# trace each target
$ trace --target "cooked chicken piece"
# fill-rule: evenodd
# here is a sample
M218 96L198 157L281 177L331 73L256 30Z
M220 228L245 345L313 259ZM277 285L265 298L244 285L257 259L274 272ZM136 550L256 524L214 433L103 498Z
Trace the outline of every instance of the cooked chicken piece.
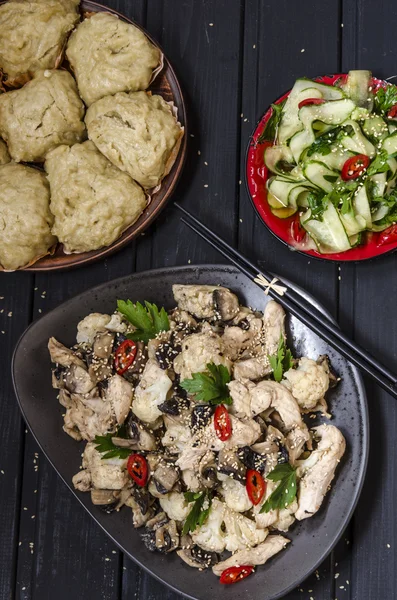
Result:
M197 432L194 436L189 439L183 448L177 461L177 465L183 470L192 468L196 470L202 457L208 450L220 451L222 449L234 449L238 447L249 446L253 444L261 435L260 426L253 420L248 420L242 421L230 414L232 429L232 435L226 442L222 442L216 434L214 424L214 418L212 417L210 423Z
M48 344L48 349L50 353L51 361L64 367L70 367L71 365L75 365L80 367L86 370L86 366L84 363L72 350L66 347L55 339L54 337L50 337Z
M235 379L249 379L255 381L262 378L271 373L271 367L267 355L264 351L261 356L254 357L241 360L235 362L233 368L233 374Z
M300 462L297 474L300 479L298 485L298 509L295 514L296 518L300 520L310 517L318 511L334 477L336 468L345 451L346 444L343 434L334 426L325 424L313 429L316 437L321 438L317 447L306 460Z
M205 371L208 363L213 363L217 365L223 364L230 372L231 362L224 354L225 350L222 338L210 330L207 332L197 333L185 337L182 343L182 350L174 360L174 369L181 379L191 378L193 373L201 372Z
M120 490L129 482L129 477L126 469L127 459L111 458L113 459L102 459L102 454L97 451L94 443L88 442L84 450L82 463L83 469L73 477L73 483L77 485L81 485L81 481L91 476L91 484L93 488L111 490Z
M222 476L222 487L220 491L223 496L227 506L237 512L245 512L251 509L253 505L248 495L245 485L225 475L219 475L220 479Z
M240 550L227 559L216 564L212 569L215 575L219 576L228 568L236 566L249 565L256 566L264 564L273 556L283 549L291 541L282 536L276 535L271 535L266 538L266 540L254 548L249 548Z
M263 334L263 324L262 319L252 314L246 317L245 322L247 326L243 328L239 326L227 326L222 337L225 347L226 353L231 360L235 361L241 357L245 353L249 354L263 342L262 338Z
M117 373L108 379L108 384L105 393L105 401L110 403L116 418L117 424L120 425L124 422L130 410L133 397L133 387L129 382L119 375Z
M239 311L239 305L238 298L226 288L216 286L202 285L182 285L176 284L172 287L174 296L179 308L188 312L199 318L220 318L221 320L228 321L237 315Z
M285 338L285 312L282 306L272 300L270 300L265 307L263 319L266 336L266 354L271 355L269 356L276 354L281 335Z
M251 391L256 385L248 379L237 380L235 379L230 382L228 386L233 403L230 407L230 412L239 418L252 418L251 401Z
M177 308L172 311L170 318L171 321L170 326L174 322L178 325L187 326L188 328L195 329L198 324L192 315L186 311Z
M91 313L79 322L77 326L77 338L76 336L77 343L83 343L85 342L91 344L93 343L96 333L104 328L109 324L111 317L107 314L95 313Z
M149 359L146 364L138 385L135 390L135 395L132 407L133 412L142 422L153 424L162 414L158 407L161 404L166 400L168 393L172 386L172 382L168 376L166 371L160 368L156 360Z
M327 370L327 364L323 362L319 364L313 360L303 356L299 361L297 369L289 369L284 375L287 381L285 383L298 402L300 407L304 409L313 410L316 406L323 398L329 387L329 376Z
M233 552L249 547L253 547L264 541L267 536L268 532L267 530L258 528L254 520L252 520L244 516L229 508L225 508L224 521L226 529L226 550Z
M163 496L159 499L160 506L170 519L177 521L184 521L187 517L191 509L191 505L185 500L183 493L172 492Z

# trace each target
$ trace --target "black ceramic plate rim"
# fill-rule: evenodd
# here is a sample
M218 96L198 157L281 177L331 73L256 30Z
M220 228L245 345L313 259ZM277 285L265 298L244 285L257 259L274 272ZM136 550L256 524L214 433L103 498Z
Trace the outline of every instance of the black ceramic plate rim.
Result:
M122 545L107 530L96 518L85 505L72 487L70 482L63 477L45 450L25 416L25 412L19 398L17 391L15 367L15 357L26 333L40 321L57 310L61 306L66 307L78 298L88 292L99 292L105 288L137 275L141 278L160 278L163 274L187 272L193 272L219 269L229 273L241 274L239 270L235 267L222 264L204 264L155 269L134 273L128 276L123 276L113 280L97 285L74 296L32 322L21 335L14 349L11 366L11 372L14 391L18 404L27 426L44 455L57 474L94 521L118 547L122 552L126 554L140 567L163 584L177 593L191 600L197 600L197 597L183 592L172 584L168 582L151 570L149 566L124 549ZM340 539L350 521L358 502L364 482L367 468L369 452L369 420L367 398L362 376L357 368L349 363L354 374L358 393L361 398L363 431L362 432L364 455L361 460L357 480L358 484L355 488L354 501L339 528L333 536L334 540L324 551L310 569L305 570L295 582L281 592L273 596L270 600L278 600L294 589L321 565L324 560L332 551ZM314 297L292 282L285 280L291 287L305 299L321 310L331 321L336 322L328 312Z

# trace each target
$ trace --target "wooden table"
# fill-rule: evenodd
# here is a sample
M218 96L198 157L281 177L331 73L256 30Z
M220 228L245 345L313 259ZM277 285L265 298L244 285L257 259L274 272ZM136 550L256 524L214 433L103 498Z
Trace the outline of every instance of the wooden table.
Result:
M274 238L256 218L244 186L244 162L247 140L258 118L276 96L290 87L296 77L338 72L356 68L372 69L379 78L396 74L397 10L392 0L330 0L326 2L283 0L108 0L109 5L141 23L161 44L175 68L185 92L189 118L188 160L175 197L247 254L271 270L287 276L314 294L337 318L343 328L388 365L396 367L396 338L397 254L359 265L339 265L311 260L290 251ZM94 285L133 272L162 266L222 262L217 253L184 228L170 205L158 220L140 239L107 260L79 270L54 274L9 273L0 275L0 399L1 403L0 498L0 598L47 600L146 600L179 598L123 556L80 506L48 464L21 420L10 378L10 358L17 339L30 322L68 298ZM321 600L393 600L397 598L397 522L393 508L397 491L397 452L396 443L397 405L393 399L369 382L367 386L371 423L371 453L365 486L353 519L334 552L314 575L288 596L288 600L308 599Z

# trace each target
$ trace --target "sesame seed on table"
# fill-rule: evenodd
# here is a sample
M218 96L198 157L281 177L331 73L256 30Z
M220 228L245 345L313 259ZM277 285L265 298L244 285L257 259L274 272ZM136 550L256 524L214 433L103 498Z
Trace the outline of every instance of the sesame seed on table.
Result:
M367 0L341 0L337 2L262 0L183 0L175 11L175 0L101 0L106 4L138 22L160 43L179 76L188 106L188 158L175 198L261 266L290 278L315 296L336 317L344 330L391 368L397 364L397 321L394 315L397 292L397 253L369 263L336 265L307 259L283 246L258 222L244 187L245 147L252 127L272 101L291 86L297 77L343 72L353 68L370 68L379 78L395 75L397 13L391 0L378 3ZM56 273L0 273L1 440L0 473L0 599L19 598L26 600L68 600L72 598L88 600L178 600L182 597L168 589L127 559L86 513L57 476L23 424L12 389L10 359L17 340L29 323L69 298L97 284L137 271L172 265L225 262L213 249L187 231L170 205L142 236L110 258L80 269ZM355 515L333 552L312 576L284 599L341 600L393 600L397 595L395 498L397 494L397 453L396 448L397 404L374 384L366 382L371 423L371 448L367 478ZM164 352L164 366L170 357Z

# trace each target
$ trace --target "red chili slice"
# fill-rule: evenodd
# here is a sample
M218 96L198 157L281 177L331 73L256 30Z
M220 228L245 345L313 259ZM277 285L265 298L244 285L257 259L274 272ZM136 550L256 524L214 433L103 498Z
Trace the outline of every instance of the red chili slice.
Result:
M115 352L115 366L117 374L122 375L131 365L135 359L136 354L137 350L137 346L135 342L127 339L120 344L117 348Z
M301 243L304 239L306 235L306 231L305 230L302 226L300 222L299 216L293 220L293 221L291 225L291 233L293 238L296 242Z
M397 241L397 224L395 224L385 230L381 233L379 234L378 241L378 246L382 245L386 245Z
M388 118L392 119L397 118L397 104L395 104L389 111L387 115Z
M232 433L232 429L231 420L228 412L224 405L218 405L215 411L214 418L214 425L216 434L221 441L225 441L229 439Z
M129 474L136 484L141 487L145 486L147 482L148 476L148 464L146 460L142 455L138 454L131 454L128 459L127 465L127 469Z
M325 101L324 99L318 98L308 98L303 100L298 104L298 108L300 109L304 106L311 105L319 105L324 103Z
M254 571L254 567L249 565L245 565L238 567L231 567L227 569L221 574L220 581L221 584L233 584L238 582L244 579L250 575Z
M246 476L246 490L249 498L254 505L257 505L262 499L266 491L266 483L263 478L261 474L257 471L252 469L248 469Z
M370 164L370 160L368 156L360 154L347 159L342 168L341 177L344 181L352 180L357 178L363 174L364 170L366 170Z

